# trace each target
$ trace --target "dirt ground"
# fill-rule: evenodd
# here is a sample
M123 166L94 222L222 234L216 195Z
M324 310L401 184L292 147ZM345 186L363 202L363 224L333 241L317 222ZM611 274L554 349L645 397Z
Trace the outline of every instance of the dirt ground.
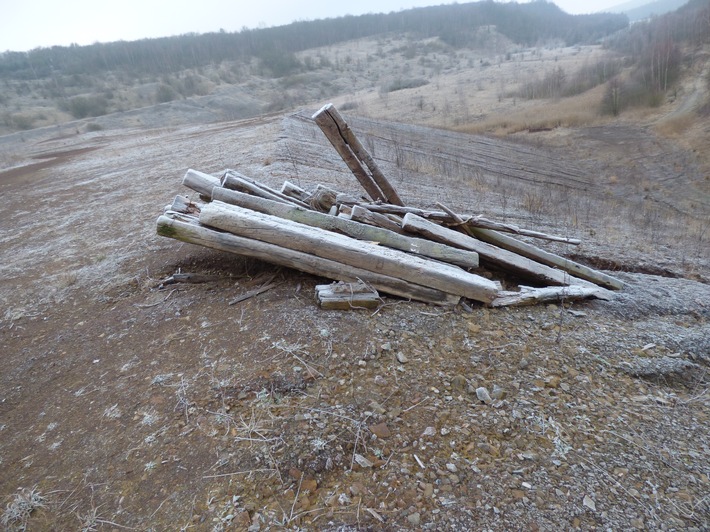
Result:
M409 203L427 206L439 198L458 208L486 205L511 221L556 228L559 211L532 213L519 208L535 190L555 188L549 183L524 184L505 198L494 185L518 183L536 169L577 197L580 178L590 199L588 217L562 222L587 242L578 253L584 260L603 259L628 286L611 300L515 309L446 309L388 298L378 311L322 311L313 300L315 277L157 237L154 220L178 192L187 167L216 174L229 167L278 187L285 178L304 186L326 183L350 192L356 183L303 114L208 125L76 133L57 128L0 138L1 246L0 496L3 502L2 524L9 529L68 530L464 529L620 529L701 530L710 528L710 378L710 298L706 250L699 239L684 244L681 258L668 243L674 232L638 240L649 226L611 223L606 216L594 216L609 197L629 198L625 160L593 159L609 130L581 130L570 142L500 141L359 119L354 124ZM665 152L643 159L643 172L667 173L670 157L684 162L677 176L701 176L692 158L663 144ZM522 164L498 172L468 177L484 147ZM206 283L162 285L160 281L179 271L209 275ZM230 301L274 275L278 287L232 306ZM628 128L622 137L653 143L648 128ZM687 204L685 194L652 189L676 206Z

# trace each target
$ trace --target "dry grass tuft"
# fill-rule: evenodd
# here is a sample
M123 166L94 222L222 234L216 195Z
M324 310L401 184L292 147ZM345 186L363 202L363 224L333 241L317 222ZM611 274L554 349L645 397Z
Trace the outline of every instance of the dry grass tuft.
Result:
M668 138L678 137L688 131L695 124L695 116L690 114L686 114L661 121L655 126L655 131L662 136Z
M24 488L19 491L7 505L0 521L4 529L10 531L23 531L27 529L27 522L34 510L47 508L47 499L34 488L30 489Z

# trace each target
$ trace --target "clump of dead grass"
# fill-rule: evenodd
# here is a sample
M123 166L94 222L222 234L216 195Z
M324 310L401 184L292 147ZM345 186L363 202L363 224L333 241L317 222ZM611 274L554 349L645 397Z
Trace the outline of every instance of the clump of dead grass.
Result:
M16 493L12 499L7 505L0 521L4 529L10 531L25 531L27 528L27 523L32 514L35 510L47 508L47 499L35 488L30 489L26 488L22 488Z
M690 114L683 115L667 119L659 122L655 127L655 131L662 136L668 138L678 137L687 131L694 125L695 117Z

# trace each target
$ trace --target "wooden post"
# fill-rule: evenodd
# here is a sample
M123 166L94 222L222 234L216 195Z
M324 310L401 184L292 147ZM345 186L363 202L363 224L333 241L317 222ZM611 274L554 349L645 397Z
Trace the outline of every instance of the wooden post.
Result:
M334 106L328 103L311 117L319 126L373 200L382 200L395 205L404 205L397 192L378 167L375 162ZM363 166L363 163L369 170L369 175Z
M372 243L359 240L318 228L260 213L214 200L201 209L200 223L241 236L274 244L288 249L300 251L369 271L399 278L412 283L424 284L438 290L489 304L497 295L498 287L494 282L451 265L426 259Z
M211 197L212 188L216 186L220 186L220 179L211 175L191 169L188 169L183 179L182 184L191 189L208 198Z

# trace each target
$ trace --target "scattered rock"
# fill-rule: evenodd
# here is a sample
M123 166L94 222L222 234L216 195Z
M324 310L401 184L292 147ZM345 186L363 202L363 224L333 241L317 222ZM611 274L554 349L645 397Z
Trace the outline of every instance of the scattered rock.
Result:
M659 358L638 358L631 362L623 364L621 367L625 372L632 376L654 381L666 381L677 380L689 382L694 382L702 373L702 368L698 365L685 359L673 358L666 356Z
M484 403L488 404L492 402L492 399L488 391L485 387L480 387L476 389L476 394L478 399Z
M583 500L583 505L593 511L596 511L596 507L595 503L593 499L587 495L586 494Z
M408 358L400 351L396 353L396 359L402 364L404 364L408 362Z
M383 422L369 427L369 430L379 438L383 439L391 437L391 432L387 424Z
M421 521L421 517L419 512L416 512L409 515L408 515L407 519L409 523L413 526L419 526L419 525Z

